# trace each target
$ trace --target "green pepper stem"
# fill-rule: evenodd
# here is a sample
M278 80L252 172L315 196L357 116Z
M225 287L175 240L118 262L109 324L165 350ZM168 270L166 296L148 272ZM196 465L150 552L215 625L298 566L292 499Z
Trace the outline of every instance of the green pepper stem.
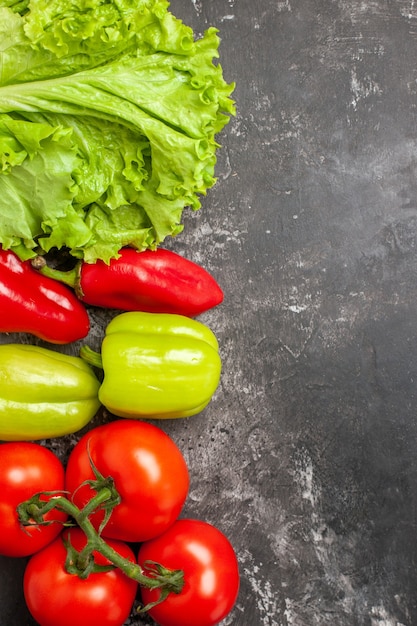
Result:
M83 570L91 559L92 552L97 551L102 555L114 566L121 570L125 575L134 580L140 585L152 589L161 589L161 598L165 598L169 592L178 594L183 586L183 572L179 570L170 570L161 567L159 571L152 570L152 576L148 576L139 565L122 556L107 543L96 530L84 510L79 508L64 496L56 495L46 502L40 499L41 494L37 494L17 507L19 518L23 525L33 524L32 520L40 524L49 522L43 522L43 516L52 509L56 509L65 513L74 520L75 524L84 531L87 541L86 546L78 554L75 573L83 578ZM95 510L107 501L111 500L114 494L111 489L104 487L86 505L88 512Z
M99 369L103 369L103 364L101 356L99 353L94 351L93 349L86 345L82 345L79 353L81 358L89 364Z
M31 260L31 266L44 276L57 280L76 290L79 288L79 278L80 268L78 263L72 270L63 271L52 268L48 266L45 260L42 256L38 256Z

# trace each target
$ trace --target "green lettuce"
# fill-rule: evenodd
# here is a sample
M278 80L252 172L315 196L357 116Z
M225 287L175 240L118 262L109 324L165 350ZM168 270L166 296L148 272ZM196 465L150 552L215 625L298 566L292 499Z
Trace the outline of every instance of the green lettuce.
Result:
M201 198L215 182L216 151L220 147L215 138L234 114L233 85L226 82L218 58L219 39L216 28L209 28L200 39L169 11L169 3L163 0L0 0L0 244L25 259L64 247L73 256L89 262L114 258L122 246L130 245L138 249L155 248L168 236L174 236L182 230L182 213L187 206L196 211L201 207Z

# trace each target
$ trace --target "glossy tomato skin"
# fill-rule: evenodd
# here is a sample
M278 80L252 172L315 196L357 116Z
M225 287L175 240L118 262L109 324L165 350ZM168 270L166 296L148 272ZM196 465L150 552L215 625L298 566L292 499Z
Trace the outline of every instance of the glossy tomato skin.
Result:
M177 519L187 496L189 485L189 475L187 465L181 452L172 439L160 429L148 422L133 420L121 419L98 427L83 436L71 452L68 460L66 472L66 487L72 495L74 503L82 508L94 493L88 485L77 489L85 480L93 478L89 455L100 473L106 477L111 476L114 480L116 489L121 497L121 503L113 509L111 516L102 533L103 537L108 537L128 542L142 542L154 537L163 532ZM96 529L104 517L100 511L89 517Z
M159 626L213 626L225 618L231 611L236 601L239 589L239 576L238 563L233 547L223 533L210 524L199 520L183 519L176 522L162 535L141 545L138 556L138 561L142 568L147 560L158 562L169 568L184 570L184 587L178 595L171 594L162 602L148 611ZM144 605L159 598L159 592L143 588L141 592Z
M59 520L57 523L45 526L35 525L24 528L20 526L16 510L17 506L41 491L55 491L62 492L64 488L64 469L62 463L54 453L47 448L36 443L25 442L0 443L0 553L5 556L16 557L28 556L38 551L51 542L62 530L62 522L68 519L66 515L53 510L44 517L49 520ZM50 498L46 496L42 499L46 501Z
M81 579L77 575L68 573L65 568L66 550L62 537L69 537L71 544L79 551L85 544L85 535L79 528L72 528L42 550L31 557L25 571L23 584L25 601L32 616L40 626L122 626L131 612L137 590L137 583L123 574L121 570L115 569L110 571L90 574L87 579ZM128 560L135 561L135 556L130 547L121 542L109 540L107 543ZM94 553L96 564L107 565L108 561L99 554Z

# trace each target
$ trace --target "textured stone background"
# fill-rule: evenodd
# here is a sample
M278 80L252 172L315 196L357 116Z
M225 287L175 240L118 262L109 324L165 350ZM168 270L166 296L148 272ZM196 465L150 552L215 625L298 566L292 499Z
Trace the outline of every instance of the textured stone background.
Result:
M223 626L413 626L417 624L416 521L417 498L416 407L417 357L417 297L416 103L417 5L411 0L173 0L171 10L200 33L209 25L217 25L222 39L221 60L227 80L236 80L237 115L221 136L217 186L209 192L201 212L187 216L185 232L168 245L209 268L222 284L226 295L224 304L202 318L218 335L224 366L221 384L210 406L197 418L163 424L185 453L193 481L184 514L212 521L230 537L238 554L242 576L241 592L235 609ZM0 559L0 622L2 626L32 626L23 604L20 585L24 562ZM98 348L108 315L92 309L93 328L90 343ZM77 437L52 443L63 459ZM152 622L133 618L128 623L133 626Z

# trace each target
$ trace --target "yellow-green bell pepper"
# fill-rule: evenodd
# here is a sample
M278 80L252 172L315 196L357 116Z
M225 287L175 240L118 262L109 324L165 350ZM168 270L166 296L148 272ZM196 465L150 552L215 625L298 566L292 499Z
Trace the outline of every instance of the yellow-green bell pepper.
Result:
M218 342L213 332L206 326L198 321L181 315L134 312L128 312L116 316L107 326L101 349L101 356L84 346L80 354L92 364L102 367L104 376L99 392L99 400L115 416L130 418L175 418L192 416L202 411L210 401L218 385L221 372L221 361L218 350Z
M36 440L66 435L80 430L93 418L100 406L98 395L100 384L91 367L79 357L68 355L34 345L18 344L0 344L0 441Z

